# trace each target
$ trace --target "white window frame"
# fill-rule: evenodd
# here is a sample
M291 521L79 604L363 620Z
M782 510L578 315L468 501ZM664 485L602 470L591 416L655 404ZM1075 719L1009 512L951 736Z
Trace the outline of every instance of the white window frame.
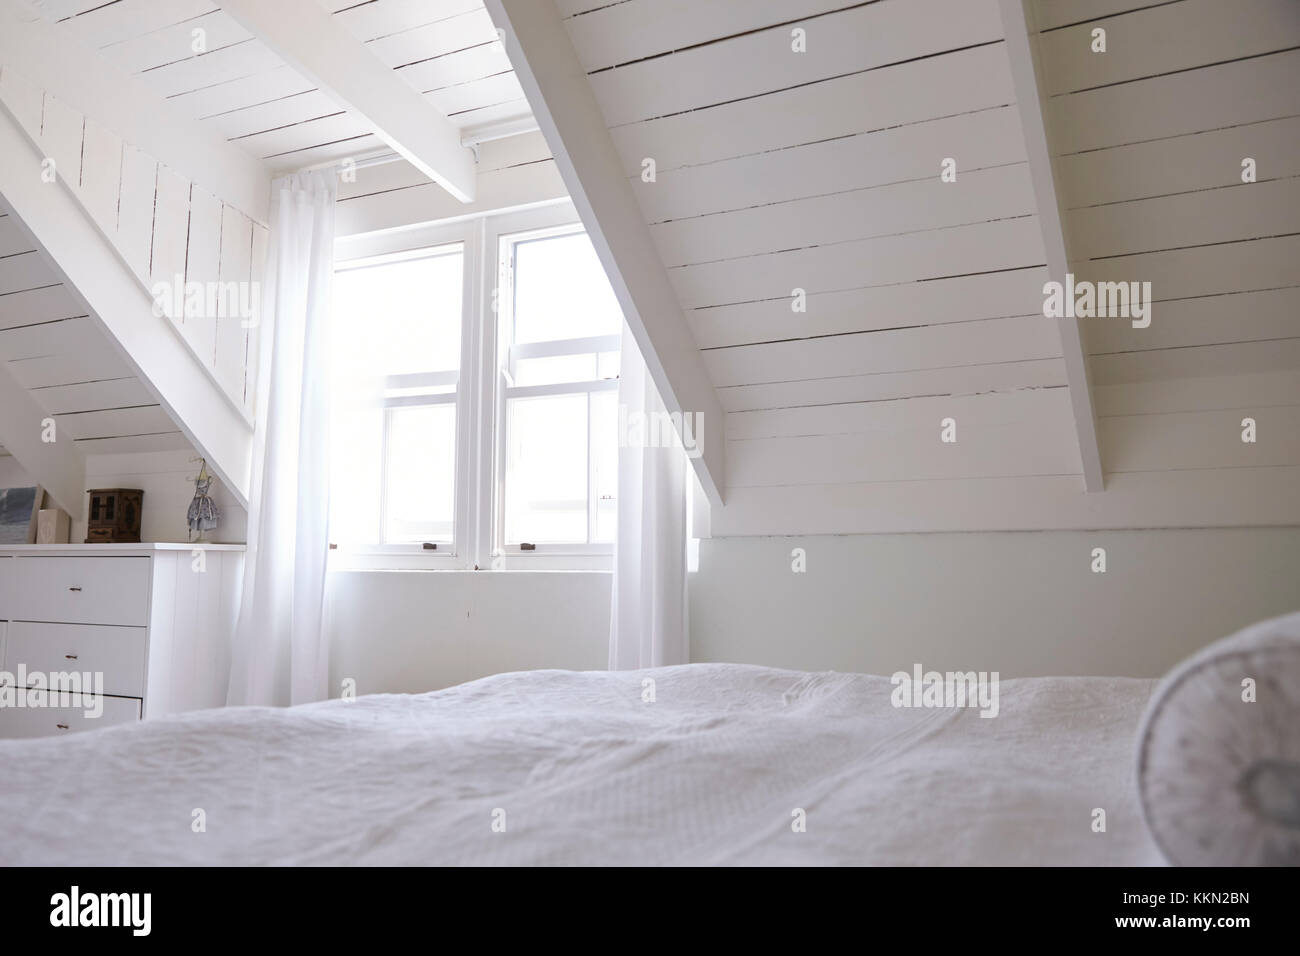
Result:
M613 545L551 545L527 552L503 546L503 518L505 384L497 358L502 310L493 307L509 293L499 274L501 242L554 230L557 235L584 229L571 201L521 210L365 235L343 237L336 241L335 268L346 268L367 259L412 257L432 247L461 242L464 268L462 295L461 364L455 396L434 397L434 401L457 401L455 500L453 542L445 550L427 551L419 544L370 545L350 548L342 545L331 552L331 568L389 570L611 570ZM545 389L572 394L584 389L567 383L557 386L538 386L524 390ZM604 380L593 390L617 388L617 379ZM433 404L429 397L413 398L409 404ZM525 345L515 357L524 357L533 348Z
M508 434L506 408L508 398L555 395L586 395L588 408L587 429L588 468L587 481L587 538L592 537L598 504L593 495L595 463L591 453L592 445L590 400L593 393L618 390L618 378L526 386L515 385L511 379L517 361L528 358L549 357L621 350L621 335L613 334L536 343L513 344L499 353L495 375L497 382L495 433L497 445L495 467L501 478L495 485L493 553L515 561L534 562L538 559L559 558L567 562L607 563L612 560L613 543L559 543L535 542L536 549L527 551L505 542L505 476ZM584 227L578 222L509 231L499 230L494 245L498 261L497 293L498 309L497 334L502 337L513 321L514 283L513 267L515 246L523 243L583 233Z

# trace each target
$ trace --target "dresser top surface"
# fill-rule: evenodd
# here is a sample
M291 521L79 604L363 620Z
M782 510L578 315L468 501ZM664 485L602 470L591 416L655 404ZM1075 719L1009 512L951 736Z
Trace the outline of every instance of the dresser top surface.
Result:
M246 544L221 544L201 542L187 543L153 542L145 543L52 544L0 545L0 555L22 555L27 554L80 556L139 554L147 554L156 552L201 550L206 551L230 551L241 552L246 550Z

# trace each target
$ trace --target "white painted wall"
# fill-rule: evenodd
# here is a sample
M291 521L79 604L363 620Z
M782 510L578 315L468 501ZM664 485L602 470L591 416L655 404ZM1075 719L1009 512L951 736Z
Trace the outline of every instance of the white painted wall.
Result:
M690 577L692 660L734 661L808 670L828 669L886 674L921 663L928 669L997 670L1004 676L1081 675L1160 676L1194 650L1256 620L1300 609L1300 527L1113 531L720 538L701 541L700 571ZM1106 548L1108 570L1102 575L1089 570L1094 547ZM791 550L806 550L807 572L791 573Z
M331 659L331 696L339 696L341 680L354 678L357 693L420 692L442 688L496 673L537 668L604 669L607 663L611 574L607 572L508 571L334 571L329 577L327 622Z
M0 489L30 487L33 483L27 473L12 455L0 455Z

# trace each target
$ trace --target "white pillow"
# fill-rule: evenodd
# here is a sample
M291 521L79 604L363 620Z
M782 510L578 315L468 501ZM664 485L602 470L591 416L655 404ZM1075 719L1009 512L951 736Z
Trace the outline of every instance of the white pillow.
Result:
M1145 820L1155 842L1171 865L1300 865L1300 612L1256 624L1207 647L1179 665L1160 683L1150 700L1137 737L1137 786Z

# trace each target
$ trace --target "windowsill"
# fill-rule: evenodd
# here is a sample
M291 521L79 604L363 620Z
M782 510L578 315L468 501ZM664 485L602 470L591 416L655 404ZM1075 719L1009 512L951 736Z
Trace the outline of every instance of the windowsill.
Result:
M467 557L449 553L347 551L340 549L330 551L327 571L334 572L372 571L459 572L463 573L534 572L590 572L611 573L613 568L613 554L573 554L551 553L508 554L494 558L492 565L476 568Z

